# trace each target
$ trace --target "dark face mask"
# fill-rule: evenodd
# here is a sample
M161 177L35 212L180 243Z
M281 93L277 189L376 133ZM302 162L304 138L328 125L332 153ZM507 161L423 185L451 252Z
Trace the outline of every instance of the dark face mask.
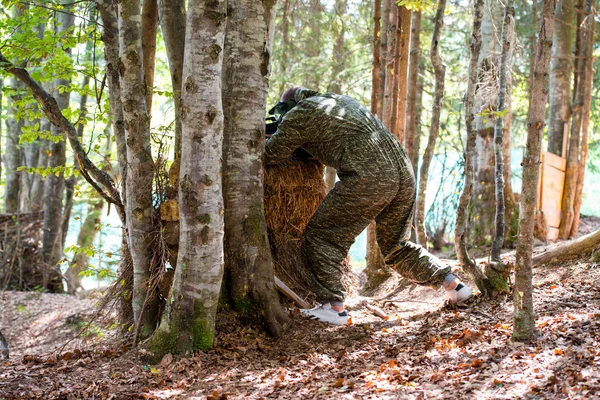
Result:
M295 107L297 103L293 98L284 102L279 102L267 112L271 116L266 119L266 134L271 135L277 131L277 128L283 117L288 111Z

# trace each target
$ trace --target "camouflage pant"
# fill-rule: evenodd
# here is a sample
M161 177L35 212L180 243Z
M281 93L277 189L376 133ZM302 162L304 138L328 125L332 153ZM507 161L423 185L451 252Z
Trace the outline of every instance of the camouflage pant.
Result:
M346 294L345 289L341 282L342 273L340 267L356 237L375 219L377 242L387 265L393 268L404 277L418 284L439 287L451 269L420 246L408 241L415 208L415 180L412 173L398 173L396 177L373 178L365 179L356 175L342 176L326 197L311 219L305 231L302 247L302 253L313 274L317 299L321 301L343 301Z

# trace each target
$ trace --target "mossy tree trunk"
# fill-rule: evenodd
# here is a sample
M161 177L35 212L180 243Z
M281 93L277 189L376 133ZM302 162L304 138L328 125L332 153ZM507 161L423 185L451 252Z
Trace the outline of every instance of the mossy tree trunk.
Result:
M519 236L516 255L517 265L516 269L514 295L514 325L512 339L516 341L530 341L535 335L535 320L533 304L532 269L533 234L541 155L541 141L545 120L545 114L548 92L547 88L554 21L554 7L556 0L543 0L541 23L538 40L528 116L528 130L526 152L523 162L523 186L521 198L521 210L519 220Z
M148 342L148 347L158 356L168 353L191 353L196 349L206 350L213 345L215 334L215 321L224 268L223 238L224 234L222 178L221 167L223 128L223 115L221 87L224 38L226 23L226 0L189 0L186 25L195 29L186 29L183 73L182 106L185 111L182 122L182 146L179 187L180 227L178 259L174 279L160 325Z
M225 121L223 152L223 183L225 235L224 240L226 273L229 298L234 309L243 314L261 319L273 336L281 336L289 319L280 304L274 281L273 264L265 220L262 157L264 150L264 121L275 8L275 3L268 0L229 0L223 67L223 109ZM244 108L239 107L239 98L246 99Z

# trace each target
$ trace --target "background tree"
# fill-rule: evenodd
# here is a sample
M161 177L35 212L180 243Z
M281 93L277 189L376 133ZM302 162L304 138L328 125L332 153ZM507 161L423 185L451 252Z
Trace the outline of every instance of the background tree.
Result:
M519 237L516 256L517 262L514 293L514 325L512 339L516 341L529 341L534 337L536 328L534 316L532 278L533 231L537 198L542 131L545 123L545 112L548 93L547 85L554 24L554 13L556 0L543 0L540 29L539 33L532 89L530 96L529 123L526 154L523 163L523 187L521 199L522 203L519 221Z

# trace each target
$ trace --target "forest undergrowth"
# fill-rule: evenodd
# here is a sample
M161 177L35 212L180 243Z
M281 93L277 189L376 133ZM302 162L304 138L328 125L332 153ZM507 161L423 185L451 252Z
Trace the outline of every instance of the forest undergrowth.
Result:
M12 349L11 359L0 364L0 398L78 398L112 399L139 398L260 399L325 398L337 399L421 398L533 398L594 398L600 395L600 264L573 261L555 266L542 266L534 269L534 295L539 336L532 344L511 343L513 298L504 296L488 300L477 297L467 304L453 307L444 304L442 291L411 286L372 298L353 298L348 302L353 324L343 327L333 327L303 319L296 310L291 325L281 340L270 338L226 313L220 314L216 347L207 352L199 352L190 358L177 359L167 354L158 365L147 364L143 350L130 350L116 343L108 329L111 322L95 320L83 340L74 336L93 316L93 301L57 294L5 292L0 293L3 306L0 323ZM364 300L382 309L390 318L386 320L371 313L364 306Z

